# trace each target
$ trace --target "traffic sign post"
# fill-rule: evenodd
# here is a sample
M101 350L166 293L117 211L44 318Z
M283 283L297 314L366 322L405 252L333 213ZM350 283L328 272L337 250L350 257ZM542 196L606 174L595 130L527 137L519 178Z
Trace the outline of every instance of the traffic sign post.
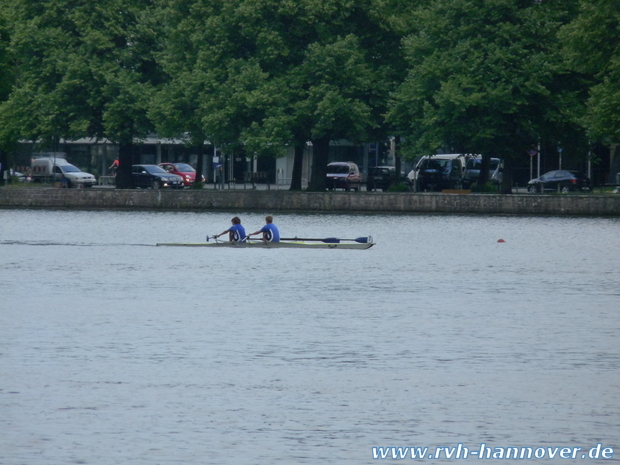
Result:
M530 179L533 179L533 159L537 152L536 150L531 150L528 152L530 156Z

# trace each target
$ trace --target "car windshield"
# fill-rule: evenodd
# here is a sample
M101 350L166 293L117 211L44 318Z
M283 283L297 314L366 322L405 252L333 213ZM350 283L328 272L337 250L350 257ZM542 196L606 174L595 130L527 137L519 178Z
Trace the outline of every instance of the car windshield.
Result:
M348 174L350 170L348 165L329 165L328 167L328 171L329 173L342 174Z
M158 166L152 165L146 165L142 166L142 168L151 174L162 174L160 173L168 174L165 170Z
M194 168L187 164L181 163L175 165L177 170L180 172L194 172L195 170Z
M62 165L60 166L64 173L72 172L80 172L80 170L76 167L74 165L68 164L66 165Z
M482 163L482 160L478 158L474 158L476 159L469 159L467 162L467 168L470 169L475 169L479 170ZM500 161L499 159L491 159L490 162L489 167L489 171L494 171L498 168Z
M369 173L370 175L375 176L389 175L389 170L386 168L372 168Z
M421 168L426 169L442 169L446 168L449 164L450 160L434 159L425 159L422 163Z

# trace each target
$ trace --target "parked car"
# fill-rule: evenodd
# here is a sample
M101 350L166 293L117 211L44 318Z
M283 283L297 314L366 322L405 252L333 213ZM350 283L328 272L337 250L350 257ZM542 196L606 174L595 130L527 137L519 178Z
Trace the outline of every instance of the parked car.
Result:
M155 165L143 164L145 165L132 165L132 177L135 187L159 189L162 188L172 188L183 189L183 177L169 173L159 166Z
M416 190L420 192L427 191L440 191L444 189L461 189L463 178L466 160L468 156L464 154L439 154L441 155L423 156L414 168L408 175Z
M366 188L368 192L374 189L380 189L384 191L388 190L390 186L396 182L396 169L392 166L378 166L370 169L367 178ZM409 188L411 185L411 181L406 177L405 173L401 171L400 182L406 183Z
M26 182L29 180L27 175L23 173L16 171L15 170L11 168L10 171L10 175L11 177L15 177L19 182Z
M177 175L182 177L183 179L184 186L191 186L195 182L196 176L196 171L193 167L186 163L172 163L166 162L164 163L160 163L159 166L169 173ZM204 176L202 176L202 181L205 182Z
M533 179L528 182L528 192L558 191L565 193L573 191L589 191L591 187L590 179L584 174L576 171L559 170L555 170L546 173L539 177Z
M354 190L359 191L361 184L361 178L358 166L352 162L333 162L329 164L328 163L327 172L326 186L328 190L341 188L347 190Z
M477 182L479 177L481 164L482 164L482 157L473 157L467 159L463 178L463 188L469 188L472 184ZM490 182L497 185L501 184L503 177L503 161L498 158L491 158L489 163L488 180Z
M68 188L77 187L91 187L96 183L96 179L94 175L82 171L73 165L68 163L66 159L59 157L39 157L32 160L32 179L36 182L41 182L47 179L52 179L56 182L60 182Z

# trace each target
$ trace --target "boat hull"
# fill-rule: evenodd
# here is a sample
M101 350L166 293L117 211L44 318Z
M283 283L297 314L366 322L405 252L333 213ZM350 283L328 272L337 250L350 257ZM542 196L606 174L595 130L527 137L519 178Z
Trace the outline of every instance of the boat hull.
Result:
M375 243L341 243L306 242L286 241L266 243L261 241L257 241L238 243L223 241L221 242L187 243L156 243L157 246L197 247L209 247L213 248L220 247L245 248L297 248L320 249L367 249L373 246Z

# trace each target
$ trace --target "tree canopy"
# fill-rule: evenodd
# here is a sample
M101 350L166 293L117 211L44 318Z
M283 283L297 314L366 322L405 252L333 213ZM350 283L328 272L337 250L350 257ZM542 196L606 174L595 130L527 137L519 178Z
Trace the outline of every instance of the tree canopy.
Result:
M620 70L620 0L581 0L579 4L579 15L561 30L560 37L563 41L565 55L572 69L592 77L591 85L586 103L587 109L584 117L581 121L588 131L591 138L616 142L620 142Z
M572 79L565 72L559 59L556 35L558 27L569 15L566 1L563 8L538 2L517 2L513 0L437 0L415 11L415 29L403 40L409 67L407 76L394 94L389 119L409 141L413 151L419 153L434 153L439 147L465 153L498 153L508 157L516 151L525 153L528 145L546 133L553 132L567 109L562 94L573 90L569 83ZM565 87L556 85L561 79Z
M278 157L286 145L301 149L311 141L314 154L310 190L323 190L330 140L343 139L360 142L399 137L409 155L433 153L440 148L515 158L541 139L551 144L582 148L590 139L618 143L620 124L617 108L620 101L619 0L415 0L123 0L42 0L0 0L0 143L7 148L11 140L24 139L53 143L60 138L108 138L121 146L120 186L130 186L133 141L154 130L167 137L182 137L201 148L206 140L233 150ZM302 175L296 164L296 179Z
M152 87L158 80L157 66L152 58L152 46L155 37L148 18L150 2L146 0L121 1L117 0L91 1L48 0L37 2L26 0L7 1L12 20L11 37L11 49L16 59L17 79L10 96L1 109L4 119L19 132L21 138L52 143L61 138L104 137L130 148L134 138L147 134L153 128L146 112ZM122 187L130 186L131 151L121 150L118 182Z
M173 83L180 79L189 84L184 91L174 94L167 91L165 100L172 106L185 99L184 93L191 89L194 108L191 116L218 145L241 145L250 152L273 153L285 145L297 145L313 140L314 154L313 189L323 190L329 141L340 138L363 140L381 125L389 91L397 78L393 70L399 66L399 36L388 20L392 14L381 1L330 1L320 0L281 1L277 0L242 0L223 2L212 0L163 2L162 6L172 39L168 42L163 58Z

